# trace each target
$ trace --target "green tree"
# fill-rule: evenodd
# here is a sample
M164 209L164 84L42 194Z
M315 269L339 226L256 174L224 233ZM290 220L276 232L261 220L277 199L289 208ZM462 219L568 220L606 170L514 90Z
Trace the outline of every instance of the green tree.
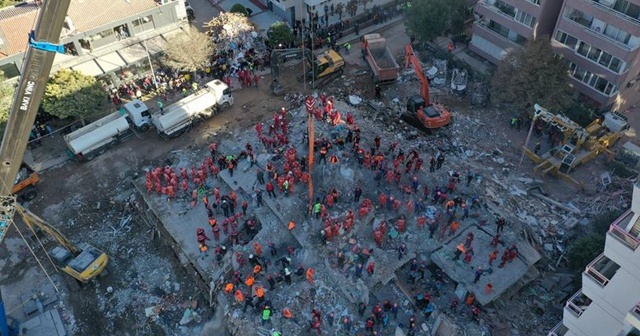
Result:
M9 114L9 111L12 103L13 97L15 90L13 86L4 82L6 80L2 71L0 71L0 132L4 131Z
M43 109L48 113L59 118L78 117L82 119L89 116L102 112L103 105L106 101L105 92L101 84L92 76L85 75L78 71L65 69L57 72L49 79L44 95L42 103Z
M605 238L606 233L611 223L622 214L618 211L603 213L592 220L591 228L588 233L573 241L567 252L568 267L577 273L584 271L585 267L596 257L603 252L604 248Z
M244 5L237 3L231 7L231 8L229 12L234 13L238 13L242 14L247 17L249 16L249 14L246 7Z
M465 4L465 0L431 0L427 1L414 1L410 10L408 10L406 16L408 29L415 34L417 38L426 41L430 41L447 31L454 35L459 34L464 27L464 14L466 10Z
M165 49L165 58L164 63L172 68L184 71L192 72L205 67L213 53L213 42L209 36L200 32L193 27L186 29L184 33L173 36L167 42Z
M500 104L505 104L516 109L532 112L532 106L537 103L552 111L562 110L571 104L571 90L566 79L568 69L564 60L554 55L548 38L543 36L528 42L524 48L518 48L510 52L498 65L491 82L491 93L493 102Z
M272 46L274 47L280 45L278 44L282 44L287 47L291 41L292 41L294 37L290 27L285 22L279 21L272 24L267 31L267 35Z
M13 6L21 2L22 1L12 0L0 0L0 8L8 7L9 6Z

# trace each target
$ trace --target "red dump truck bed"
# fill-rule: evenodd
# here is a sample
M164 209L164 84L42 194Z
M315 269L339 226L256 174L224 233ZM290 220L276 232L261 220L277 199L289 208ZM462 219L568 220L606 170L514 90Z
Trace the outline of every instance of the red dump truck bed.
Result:
M372 70L375 83L393 82L397 79L398 73L400 68L398 64L386 44L386 39L377 34L371 34L363 36L363 45L365 52L365 57Z

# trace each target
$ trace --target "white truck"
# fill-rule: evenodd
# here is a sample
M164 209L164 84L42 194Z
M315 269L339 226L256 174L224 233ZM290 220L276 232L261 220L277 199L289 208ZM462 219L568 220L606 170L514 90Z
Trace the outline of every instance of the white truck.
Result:
M164 138L171 138L176 137L187 132L193 124L211 117L219 110L228 108L234 103L234 99L228 86L223 82L219 80L215 80L206 84L204 88L195 93L164 109L164 113L159 113L152 115L152 122L160 136Z
M151 113L148 107L142 101L134 100L125 104L120 110L64 136L68 151L72 155L79 161L88 161L99 155L103 154L107 149L115 144L127 139L133 135L134 130L145 132L151 127L155 127L159 135L165 139L176 137L187 132L193 124L211 117L219 110L228 108L234 103L234 99L228 86L220 80L215 80L206 84L204 88L193 94L165 108L163 112Z
M68 151L72 155L79 161L87 161L92 160L95 156L103 154L108 148L116 144L129 138L133 135L132 124L137 129L143 132L147 131L150 126L151 114L147 106L142 101L134 100L125 104L120 110L87 125L64 136Z

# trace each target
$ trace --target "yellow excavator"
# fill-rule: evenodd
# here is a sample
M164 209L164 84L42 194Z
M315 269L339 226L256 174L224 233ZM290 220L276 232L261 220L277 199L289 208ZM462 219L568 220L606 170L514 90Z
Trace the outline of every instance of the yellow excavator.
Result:
M23 160L29 137L49 76L53 62L56 53L64 53L64 47L58 44L63 24L70 4L70 0L44 1L40 10L35 29L29 36L29 44L22 70L22 75L18 83L0 147L0 243L13 223L16 211L28 227L34 231L39 230L51 236L60 245L50 250L50 256L58 268L82 283L88 282L105 270L109 258L104 252L86 243L74 245L53 226L31 212L18 203L18 191L29 187L30 195L21 197L23 199L33 198L34 192L31 188L38 182L32 176L38 176L25 172L30 178L24 179L15 184L21 170L26 169ZM0 334L5 334L1 329Z
M292 48L290 49L274 49L270 56L270 62L272 77L272 81L271 86L275 95L280 95L284 93L284 89L279 82L280 66L287 61L294 59L302 59L306 70L303 74L298 77L298 81L305 81L310 82L313 88L319 88L324 86L342 74L345 66L345 62L342 56L334 50L330 49L317 55L307 48Z

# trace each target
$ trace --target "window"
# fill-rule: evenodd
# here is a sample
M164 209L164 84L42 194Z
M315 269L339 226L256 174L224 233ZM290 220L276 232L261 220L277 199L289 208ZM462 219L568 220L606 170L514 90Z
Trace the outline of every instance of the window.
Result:
M624 63L619 59L606 52L605 52L598 48L596 48L584 42L580 42L577 50L575 51L579 54L597 63L602 66L611 70L616 73L619 73L622 69Z
M576 46L578 42L577 38L574 37L560 30L558 30L555 38L556 40L565 45L573 50L575 50Z
M532 28L535 25L536 21L535 17L523 11L518 10L517 14L516 12L515 20L527 26Z
M10 79L16 77L20 75L20 72L18 68L15 63L11 62L13 63L3 64L5 65L0 65L0 71L2 71L3 72L6 79Z
M525 0L527 1L534 4L539 5L540 5L540 0Z
M604 31L604 34L620 42L625 44L629 42L630 38L630 34L617 28L617 27L611 25L607 25Z
M508 16L513 17L516 13L515 7L502 1L499 0L495 2L495 5L500 11Z
M581 82L608 96L611 96L617 92L617 87L605 79L582 68L573 63L569 63L569 73L572 77Z

